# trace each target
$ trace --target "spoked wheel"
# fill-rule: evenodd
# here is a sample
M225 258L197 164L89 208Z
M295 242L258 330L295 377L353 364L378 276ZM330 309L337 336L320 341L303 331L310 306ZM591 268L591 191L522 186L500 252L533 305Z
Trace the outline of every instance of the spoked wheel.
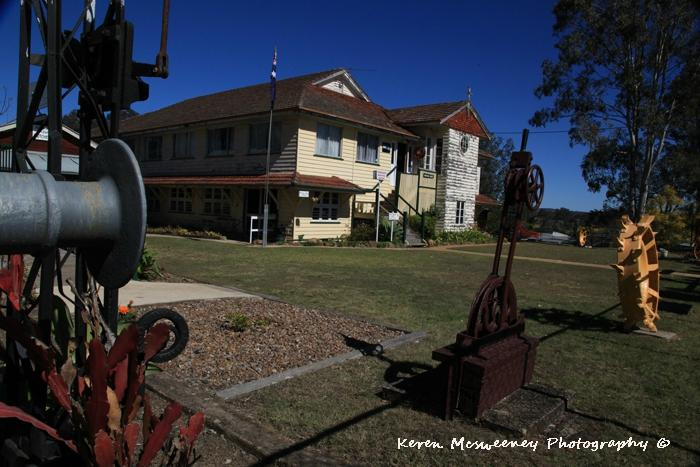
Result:
M482 285L476 296L472 306L467 327L468 334L478 338L496 332L505 326L514 324L518 319L517 300L514 288L510 281L498 276L490 276Z
M183 316L171 309L165 308L156 308L142 315L137 322L140 335L140 340L142 343L149 329L159 322L164 322L168 324L171 332L166 346L151 359L154 363L161 363L169 361L175 358L184 350L189 338L189 330L186 321Z
M529 170L527 178L527 192L526 203L528 210L533 211L539 209L543 198L544 190L544 178L542 170L538 165L532 165Z

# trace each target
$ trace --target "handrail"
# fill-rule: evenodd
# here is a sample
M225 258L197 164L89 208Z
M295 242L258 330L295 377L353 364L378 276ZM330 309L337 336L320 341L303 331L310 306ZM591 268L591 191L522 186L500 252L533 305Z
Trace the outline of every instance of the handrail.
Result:
M398 197L405 202L409 209L410 210L406 213L410 215L411 210L415 211L417 215L421 216L421 229L420 234L421 240L425 241L425 212L419 213L416 208L411 205L407 200L397 193ZM404 212L399 211L398 207L394 204L392 200L380 193L380 196L392 206L396 211L400 213L403 218L404 216ZM387 212L386 208L382 208Z

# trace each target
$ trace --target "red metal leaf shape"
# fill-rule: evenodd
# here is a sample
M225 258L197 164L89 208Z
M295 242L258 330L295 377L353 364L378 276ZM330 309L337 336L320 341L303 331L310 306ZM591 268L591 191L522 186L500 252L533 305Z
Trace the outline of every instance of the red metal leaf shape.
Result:
M98 431L106 429L107 417L109 406L107 399L107 374L108 370L106 364L107 359L103 345L98 339L93 339L89 344L90 354L87 361L87 370L91 385L91 392L88 400L86 404L88 424L92 435L97 435Z
M144 394L143 399L144 406L143 417L143 444L147 443L153 426L157 423L157 419L153 414L150 399L147 394Z
M110 373L113 377L114 386L114 390L117 397L121 402L127 387L128 379L128 367L129 357L123 359L117 364L113 367Z
M165 323L161 322L150 328L145 339L145 349L144 362L148 362L156 353L160 351L167 342L170 332L170 327Z
M95 436L94 449L95 459L98 466L103 467L113 467L115 460L115 455L112 440L103 430L99 430Z
M166 408L160 420L156 425L145 444L141 457L137 466L141 467L149 465L152 460L163 445L170 434L172 428L172 424L181 416L182 408L178 403L172 402Z
M72 413L72 404L68 388L62 376L58 374L55 368L53 368L48 372L44 372L44 376L53 395L56 400L68 413Z
M77 450L74 443L61 437L55 429L20 409L0 402L0 419L5 418L14 418L29 424L43 431L53 438L66 444L73 451L77 452Z
M111 369L121 361L130 353L138 347L138 328L135 323L130 325L130 326L122 331L116 339L109 353L107 361L108 368Z
M134 453L139 434L139 429L140 427L138 423L134 422L126 426L123 434L126 445L126 453L129 466L131 464Z
M128 363L127 378L128 382L126 392L126 400L123 411L124 423L130 422L136 416L140 403L141 396L139 395L140 389L144 383L145 377L145 368L143 364L138 364L135 359L129 358Z
M189 448L192 446L203 429L205 422L205 417L203 412L197 412L189 418L188 424L180 427L180 436Z

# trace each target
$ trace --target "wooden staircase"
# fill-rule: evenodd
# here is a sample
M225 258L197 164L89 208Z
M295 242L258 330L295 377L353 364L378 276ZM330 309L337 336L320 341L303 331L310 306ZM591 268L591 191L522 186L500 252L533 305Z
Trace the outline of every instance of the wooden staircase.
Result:
M421 238L420 232L413 231L408 222L403 222L404 213L398 210L395 205L394 202L397 198L395 189L391 191L386 197L382 196L380 203L380 211L386 213L398 211L401 218L398 222L404 226L405 236L405 245L411 247L424 247L428 244Z

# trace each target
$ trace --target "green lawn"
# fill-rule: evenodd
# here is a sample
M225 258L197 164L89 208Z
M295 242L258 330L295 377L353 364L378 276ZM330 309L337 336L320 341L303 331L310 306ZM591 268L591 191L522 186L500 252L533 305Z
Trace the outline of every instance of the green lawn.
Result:
M563 260L568 261L606 265L615 263L617 252L615 248L598 247L594 248L582 248L572 245L559 245L530 242L518 242L516 249L516 256ZM682 253L671 253L668 259L661 260L661 268L665 271L669 270L700 274L700 266L697 262L684 260ZM457 250L493 254L495 250L494 244L476 245L452 247ZM509 244L505 244L502 254L507 255Z
M673 342L618 332L616 278L613 270L516 260L513 274L519 305L527 317L527 333L541 338L534 381L575 392L571 407L593 419L601 417L612 421L605 423L583 419L578 435L585 439L642 439L640 433L666 437L677 444L664 450L657 449L653 438L648 450L588 451L506 449L488 452L470 452L397 449L397 437L447 441L454 437L484 441L504 436L462 421L445 422L422 409L404 405L393 406L376 396L379 389L394 371L422 370L431 365L431 350L452 342L465 323L473 295L491 267L491 258L430 249L408 250L310 248L256 248L185 239L149 238L147 244L166 271L206 282L274 295L293 304L341 312L412 330L427 330L428 338L416 345L403 346L380 359L368 357L307 375L273 386L230 403L295 440L312 442L331 455L353 463L401 465L470 462L487 464L564 463L694 464L700 461L700 376L700 319L698 315L700 279L664 275L662 297L666 297L658 329L677 332L682 338ZM520 244L516 254L603 264L609 263L600 249L580 250L567 247ZM572 259L591 252L597 259Z

